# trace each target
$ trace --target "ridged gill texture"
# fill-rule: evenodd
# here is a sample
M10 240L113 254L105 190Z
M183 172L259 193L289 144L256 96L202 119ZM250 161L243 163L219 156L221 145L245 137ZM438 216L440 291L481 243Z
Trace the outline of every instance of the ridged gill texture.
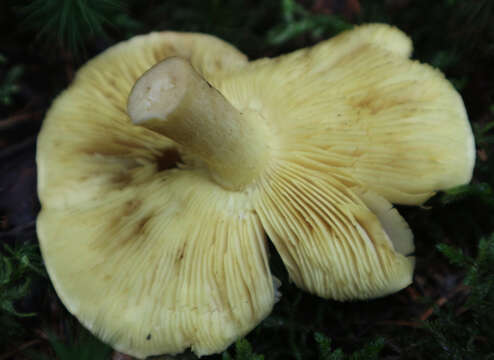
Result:
M118 350L140 358L163 353L174 354L189 348L198 355L220 352L256 326L271 310L279 294L269 268L266 233L281 256L290 276L297 286L323 297L341 300L378 297L400 290L412 282L414 262L412 232L391 203L418 205L438 191L470 181L475 157L472 133L461 98L440 72L410 59L411 42L401 31L386 25L364 25L313 47L276 58L248 62L245 56L225 42L207 35L164 32L137 37L112 47L80 69L72 85L55 100L45 119L38 141L38 187L42 208L37 224L42 253L55 289L66 306L88 329ZM126 110L129 95L137 79L153 65L173 55L184 58L241 113L264 128L268 160L253 181L242 189L226 190L214 178L203 161L162 134L132 124Z

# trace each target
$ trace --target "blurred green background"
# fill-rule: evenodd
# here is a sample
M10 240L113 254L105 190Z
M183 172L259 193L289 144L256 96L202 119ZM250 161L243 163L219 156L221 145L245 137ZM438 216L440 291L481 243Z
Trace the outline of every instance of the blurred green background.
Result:
M440 68L463 96L476 138L477 162L472 183L437 195L421 208L399 207L415 234L417 262L413 285L394 295L372 301L343 303L317 298L301 291L288 281L288 277L273 247L271 266L275 275L282 280L282 298L271 315L244 339L240 340L224 353L206 358L220 359L494 359L494 163L494 0L271 0L167 0L1 0L0 8L0 359L127 359L87 333L59 302L44 269L36 240L35 219L40 206L36 195L35 140L46 111L57 94L67 87L79 67L86 61L113 44L138 34L159 30L195 31L213 34L235 45L252 59L280 54L314 44L360 23L381 22L395 25L410 35L414 43L414 58ZM196 359L192 353L184 353L178 359Z

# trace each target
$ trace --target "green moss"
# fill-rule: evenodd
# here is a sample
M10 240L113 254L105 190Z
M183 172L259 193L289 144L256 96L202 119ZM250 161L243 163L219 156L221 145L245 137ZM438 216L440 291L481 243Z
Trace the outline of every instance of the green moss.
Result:
M16 305L19 301L28 296L31 290L31 285L37 278L46 276L44 269L42 265L38 247L34 245L27 244L15 247L11 247L5 244L0 252L0 327L3 333L0 337L0 349L9 344L13 338L19 337L26 333L21 320L36 315L33 313L27 313L18 311Z

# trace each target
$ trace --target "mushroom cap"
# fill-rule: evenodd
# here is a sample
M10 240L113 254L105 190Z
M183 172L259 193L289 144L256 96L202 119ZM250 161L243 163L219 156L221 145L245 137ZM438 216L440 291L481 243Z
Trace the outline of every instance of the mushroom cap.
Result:
M267 260L266 243L262 227L245 194L229 192L205 180L204 168L177 168L178 150L172 141L148 130L131 124L126 111L127 97L137 78L152 65L167 57L179 55L188 59L206 78L210 72L227 71L246 65L246 57L223 41L207 35L164 32L137 37L111 48L85 65L78 73L72 85L57 98L46 117L37 143L38 191L42 206L37 222L37 230L46 267L59 297L68 309L91 331L118 350L140 358L155 354L183 352L188 346L199 355L220 351L253 328L270 312L275 300L275 291Z
M277 297L276 281L269 271L266 234L274 244L296 285L317 295L340 300L379 297L399 290L412 282L414 264L412 232L392 204L421 204L437 191L470 181L475 157L473 138L462 99L440 72L410 59L411 42L401 31L387 25L373 24L359 27L315 46L273 59L263 59L248 63L246 57L223 41L207 35L164 32L140 36L110 48L80 69L72 85L57 98L46 116L38 142L38 191L43 208L36 223L42 252L51 281L64 304L86 327L118 350L140 358L161 353L176 354L190 347L198 356L218 352L257 325L271 311ZM188 59L194 68L239 111L258 114L254 118L268 130L269 160L252 183L240 190L227 190L212 179L204 162L165 136L132 124L126 111L127 99L136 80L153 65L173 55Z
M418 205L423 203L438 191L454 187L470 181L475 163L475 143L462 98L440 71L428 65L409 60L411 41L399 29L383 24L367 24L343 33L331 39L274 59L263 59L251 62L247 68L222 79L218 87L225 94L230 94L232 103L238 107L247 102L269 120L274 132L284 135L280 147L280 157L295 156L316 162L321 171L329 173L350 185L367 188L396 204ZM240 88L237 83L250 81L250 85Z

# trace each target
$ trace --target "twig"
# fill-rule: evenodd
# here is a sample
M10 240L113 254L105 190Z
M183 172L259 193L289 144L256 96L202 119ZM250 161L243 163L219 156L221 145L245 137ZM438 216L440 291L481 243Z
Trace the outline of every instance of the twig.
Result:
M386 320L378 322L378 324L382 325L386 325L401 326L408 327L419 328L423 326L419 323L414 321L396 320Z
M35 221L31 221L25 224L21 225L20 225L8 231L6 231L0 232L0 239L3 238L15 236L24 231L32 228L35 226Z
M0 120L0 131L6 130L11 128L23 122L36 116L39 116L43 111L39 110L41 111L37 111L28 113L23 113L11 116Z
M130 356L116 351L113 352L111 360L133 360L133 357Z
M36 142L36 136L35 136L28 138L20 143L10 146L1 151L0 152L0 160L1 160L10 156L16 153L17 152L22 150L32 145Z
M452 290L450 293L445 296L441 297L435 302L435 306L441 307L442 306L450 299L454 296L459 292L468 290L468 287L463 284L460 284ZM434 306L433 306L429 308L418 318L422 321L425 321L433 314L434 310Z
M412 287L407 287L406 290L410 297L413 301L417 301L417 300L420 296L416 290Z
M434 311L434 307L430 307L420 316L420 320L423 321L427 320L433 313ZM440 297L435 303L436 306L440 307L444 305L448 300L446 297Z

